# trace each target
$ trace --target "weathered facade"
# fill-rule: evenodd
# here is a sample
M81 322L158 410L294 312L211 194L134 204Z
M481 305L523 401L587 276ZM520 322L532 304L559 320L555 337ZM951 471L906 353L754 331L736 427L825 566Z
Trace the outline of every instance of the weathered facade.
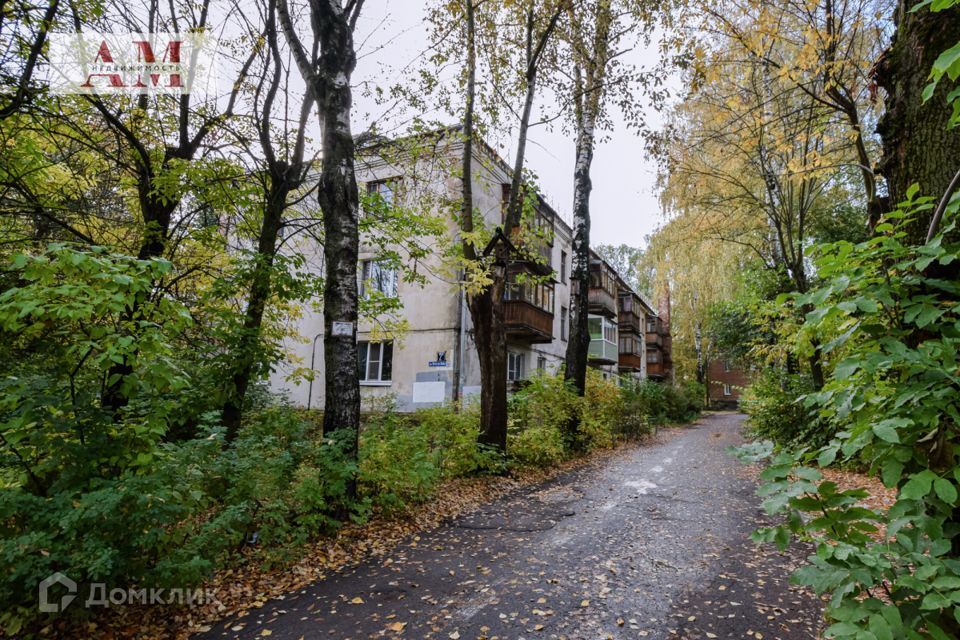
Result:
M730 360L722 359L711 360L707 368L707 384L708 402L710 408L722 408L734 409L738 407L743 389L753 381L750 372Z
M401 410L412 410L458 400L479 393L480 375L472 325L459 275L451 272L450 262L443 257L443 248L459 237L453 215L445 215L449 219L446 239L434 239L429 256L417 263L417 272L425 277L425 283L410 283L377 263L374 242L361 237L359 285L362 296L369 287L389 296L398 296L403 308L393 318L406 328L391 338L378 319L358 322L360 386L364 411L389 403ZM543 238L536 249L547 268L536 267L551 276L535 280L519 277L525 265L506 264L508 284L505 296L505 313L508 335L508 380L516 385L538 370L556 372L563 364L569 331L571 244L571 229L542 198L537 197L535 223ZM590 364L609 375L626 374L636 378L646 377L648 354L643 329L657 314L599 256L593 255L590 274ZM430 153L416 158L400 153L401 160L388 160L370 146L356 165L359 189L378 193L387 204L427 207L442 216L444 204L459 199L460 183L454 170L463 147L456 135L448 135L432 142ZM293 328L300 338L286 342L291 359L271 376L271 388L287 393L296 405L323 408L323 317L317 310L305 307ZM501 224L510 181L510 168L485 144L475 144L473 206L491 229ZM311 264L321 273L322 249L302 238L300 249L312 257ZM303 373L312 369L313 382Z

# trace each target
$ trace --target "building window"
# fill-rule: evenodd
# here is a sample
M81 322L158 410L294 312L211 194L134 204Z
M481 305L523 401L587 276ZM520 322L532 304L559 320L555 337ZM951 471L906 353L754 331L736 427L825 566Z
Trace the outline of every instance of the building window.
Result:
M397 294L397 273L396 269L386 266L380 262L373 260L364 260L362 263L362 270L360 288L360 293L361 297L367 297L372 291L376 291L387 297L395 297Z
M567 340L567 331L568 313L568 309L562 306L560 316L560 336L561 340Z
M658 351L649 351L648 349L647 356L647 364L656 364L660 362L660 355Z
M730 372L731 370L731 365L729 360L724 360L723 363L723 368L724 372Z
M514 276L510 276L504 291L504 300L511 300L524 301L534 306L551 314L554 312L555 293L553 284L549 283L537 283L529 282L517 283Z
M560 256L560 283L567 283L567 254L565 251L561 251Z
M508 364L507 379L511 382L515 382L523 379L524 375L524 354L512 352L508 352Z
M538 356L537 365L537 369L542 372L546 370L546 365L547 361L546 357L541 355L542 356Z
M367 182L367 193L371 196L378 196L385 207L389 209L393 205L397 180L395 179Z
M729 384L724 384L723 387L723 395L726 396L732 396L732 392L731 385Z
M646 333L656 333L656 318L648 318L646 325Z
M393 342L375 342L359 341L358 346L358 373L360 382L388 382L392 380Z

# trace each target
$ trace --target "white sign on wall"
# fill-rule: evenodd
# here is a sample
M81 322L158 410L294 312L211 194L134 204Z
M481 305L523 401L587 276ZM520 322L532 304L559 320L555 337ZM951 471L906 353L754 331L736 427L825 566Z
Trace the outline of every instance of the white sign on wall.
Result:
M442 403L445 398L446 383L442 381L432 381L428 382L415 382L413 385L413 395L412 399L413 403Z

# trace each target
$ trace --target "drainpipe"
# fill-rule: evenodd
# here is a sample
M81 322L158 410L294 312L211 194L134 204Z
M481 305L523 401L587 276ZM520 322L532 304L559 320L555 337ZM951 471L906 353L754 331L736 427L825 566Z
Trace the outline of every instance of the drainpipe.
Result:
M310 366L312 374L310 380L309 379L307 410L311 410L312 398L313 379L315 375L315 360L317 340L324 334L321 332L316 335L313 340L312 345L311 362Z
M463 371L464 343L465 307L465 286L463 281L464 273L461 277L458 295L458 314L456 346L457 350L457 358L453 378L452 399L455 405L461 398L462 381Z

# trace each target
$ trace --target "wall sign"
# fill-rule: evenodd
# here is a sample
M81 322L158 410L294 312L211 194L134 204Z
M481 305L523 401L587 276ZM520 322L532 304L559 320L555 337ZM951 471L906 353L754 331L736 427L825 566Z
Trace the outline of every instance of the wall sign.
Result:
M435 361L428 362L428 367L447 367L448 365L446 354L446 351L437 352L437 357Z
M332 326L331 335L335 337L345 336L352 337L353 333L353 323L349 322L333 321Z

